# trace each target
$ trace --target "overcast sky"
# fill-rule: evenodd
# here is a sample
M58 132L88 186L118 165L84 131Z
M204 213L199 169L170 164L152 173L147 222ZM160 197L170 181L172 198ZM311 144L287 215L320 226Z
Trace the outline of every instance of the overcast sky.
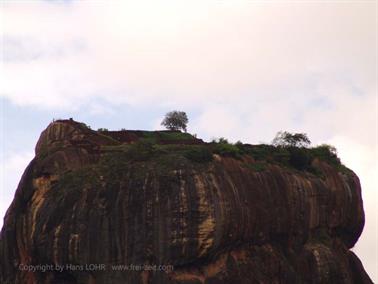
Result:
M34 148L40 133L53 118L72 118L85 122L94 128L105 127L111 129L157 129L164 114L171 109L185 110L190 117L189 131L207 140L213 137L227 137L232 141L240 140L249 143L270 142L278 130L306 132L314 144L329 143L335 145L343 162L358 174L362 185L366 219L365 231L354 250L361 259L373 281L378 282L378 233L377 200L378 145L377 58L377 3L373 1L234 1L46 1L2 1L0 5L1 63L0 67L1 137L1 177L0 215L3 216L11 201L23 170L34 155Z

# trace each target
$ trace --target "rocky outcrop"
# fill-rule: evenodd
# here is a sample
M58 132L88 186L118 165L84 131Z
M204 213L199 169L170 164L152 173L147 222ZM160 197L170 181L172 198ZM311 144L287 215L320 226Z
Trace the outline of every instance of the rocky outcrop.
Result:
M312 161L318 174L300 171L270 163L263 169L256 170L254 156L247 155L236 158L215 155L212 161L203 163L193 162L180 153L183 146L163 145L150 157L135 160L127 151L138 138L123 142L113 137L132 137L127 134L108 136L104 133L99 133L73 121L58 121L51 124L41 135L36 147L36 155L23 174L12 204L6 214L0 240L0 283L372 283L358 258L350 250L359 238L364 225L364 214L358 177L352 171L345 173L319 159Z

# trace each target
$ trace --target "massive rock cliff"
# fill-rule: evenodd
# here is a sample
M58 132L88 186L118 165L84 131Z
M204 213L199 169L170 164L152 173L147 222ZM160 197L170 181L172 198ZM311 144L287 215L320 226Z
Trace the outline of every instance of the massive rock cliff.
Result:
M246 150L237 156L214 150L217 146L178 132L106 131L98 132L72 120L62 120L51 123L41 135L36 147L36 155L24 172L13 201L5 216L0 241L0 283L372 283L356 255L350 250L359 238L364 225L364 214L358 177L351 171L336 166L316 157L311 159L311 170L301 170L267 159L263 162L252 145L244 145Z

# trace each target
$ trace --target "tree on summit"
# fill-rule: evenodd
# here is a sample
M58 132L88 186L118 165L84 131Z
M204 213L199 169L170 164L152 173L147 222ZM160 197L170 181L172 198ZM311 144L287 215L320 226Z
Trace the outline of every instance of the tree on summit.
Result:
M277 133L275 138L273 139L272 143L274 146L289 147L306 147L310 145L311 143L306 133L290 133L286 131L283 132L281 131Z
M187 132L187 128L188 118L186 113L182 111L171 111L166 114L165 117L161 123L161 125L165 126L167 129L176 131L181 129L186 132Z

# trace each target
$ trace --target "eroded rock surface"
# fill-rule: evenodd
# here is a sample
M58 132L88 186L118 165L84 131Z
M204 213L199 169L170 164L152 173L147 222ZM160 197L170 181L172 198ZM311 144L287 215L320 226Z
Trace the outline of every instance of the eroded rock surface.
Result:
M98 133L87 128L82 124L67 120L54 122L42 133L36 147L36 155L23 174L13 202L6 214L0 240L0 283L372 283L358 258L350 250L359 238L364 225L364 216L359 179L353 172L344 173L323 161L315 159L313 165L319 175L271 164L259 172L250 167L256 162L251 155L237 158L215 156L211 162L197 163L189 160L169 148L162 150L150 158L136 159L125 154L125 149L140 138L141 133ZM206 145L200 141L188 144Z

